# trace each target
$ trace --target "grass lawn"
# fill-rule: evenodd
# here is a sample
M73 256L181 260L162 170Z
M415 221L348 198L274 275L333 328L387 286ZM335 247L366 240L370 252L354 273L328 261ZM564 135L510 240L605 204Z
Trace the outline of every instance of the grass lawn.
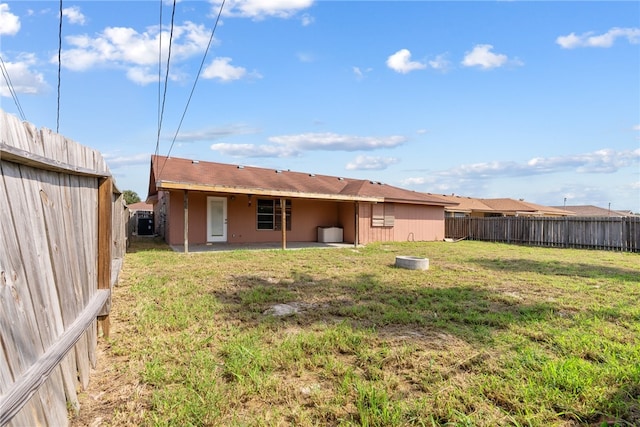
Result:
M89 390L82 395L80 414L71 422L78 426L103 421L103 425L342 426L512 426L640 426L640 255L627 253L530 247L465 241L456 243L385 243L354 249L267 250L179 254L161 244L139 245L127 254L119 285L114 289L111 339L101 339L99 365ZM428 257L431 269L422 271L394 268L395 255ZM269 311L275 304L291 303L301 311L277 318Z

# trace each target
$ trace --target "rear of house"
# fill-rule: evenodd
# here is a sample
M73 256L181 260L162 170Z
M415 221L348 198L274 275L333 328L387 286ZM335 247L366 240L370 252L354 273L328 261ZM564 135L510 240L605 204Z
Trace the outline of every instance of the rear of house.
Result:
M372 181L351 179L340 177L242 166L159 156L152 156L148 202L153 202L156 232L172 245L217 243L313 242L318 240L318 231L328 227L340 229L343 242L362 244L378 241L419 241L440 240L444 238L444 207L451 204L440 197L411 191Z

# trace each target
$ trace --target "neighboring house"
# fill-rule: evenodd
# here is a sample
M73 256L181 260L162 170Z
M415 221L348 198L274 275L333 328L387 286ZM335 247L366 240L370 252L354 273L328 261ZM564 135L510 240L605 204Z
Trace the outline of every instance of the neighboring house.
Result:
M154 223L153 205L145 202L136 202L128 205L129 213L129 231L134 234L139 235L153 235L155 230Z
M341 241L357 244L365 244L376 241L431 241L444 239L444 207L453 204L440 197L412 191L372 181L209 162L152 155L151 162L148 202L153 203L156 222L156 232L172 245L224 242L236 243L277 242L316 242L323 227L333 227L341 231Z
M490 216L496 213L494 209L483 203L481 199L451 195L452 196L441 196L446 200L457 203L458 204L445 207L445 216L448 217L471 217L469 216L478 217Z
M445 207L446 217L491 217L514 216L575 216L573 212L555 207L544 206L521 200L516 200L508 198L481 199L451 195L441 197L450 202L457 202L459 205L449 206Z
M556 206L559 208L567 210L573 212L575 216L586 217L633 217L637 216L630 211L620 211L603 208L592 205L572 205L570 206Z

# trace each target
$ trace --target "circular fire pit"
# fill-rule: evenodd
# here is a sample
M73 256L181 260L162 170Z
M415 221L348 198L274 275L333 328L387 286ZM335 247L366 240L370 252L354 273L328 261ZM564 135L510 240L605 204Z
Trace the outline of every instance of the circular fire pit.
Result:
M424 258L411 256L396 256L396 260L395 265L397 267L415 270L427 270L429 267L429 262L428 258Z

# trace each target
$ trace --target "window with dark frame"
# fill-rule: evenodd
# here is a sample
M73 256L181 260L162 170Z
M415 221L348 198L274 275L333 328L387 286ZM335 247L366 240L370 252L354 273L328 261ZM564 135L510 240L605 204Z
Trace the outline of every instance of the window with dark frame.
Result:
M257 212L256 217L258 230L282 230L282 212L280 204L280 200L266 199L257 199ZM285 204L286 224L287 231L291 231L291 200L286 200Z

